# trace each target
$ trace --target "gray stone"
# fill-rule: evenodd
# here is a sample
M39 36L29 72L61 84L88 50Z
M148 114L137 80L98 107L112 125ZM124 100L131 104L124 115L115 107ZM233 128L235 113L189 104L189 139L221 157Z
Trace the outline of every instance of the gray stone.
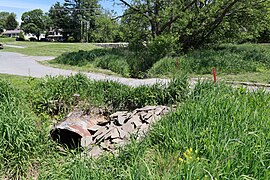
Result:
M112 143L120 145L124 145L125 143L126 142L122 139L116 138L117 139L113 139L112 142Z
M129 122L132 122L135 126L135 128L138 128L143 124L142 121L141 121L139 116L136 116L132 118Z
M122 139L123 139L129 135L128 133L121 128L117 128L119 133L119 137Z
M162 115L168 114L171 110L169 109L171 108L166 107L162 112L161 116Z
M87 137L82 137L81 140L81 145L82 147L86 147L90 145L91 144L93 144L93 141L92 136L85 136Z
M152 124L159 120L161 117L162 116L158 116L154 114L153 116L152 114L152 117L148 119L149 124Z
M103 132L107 130L107 128L106 127L103 127L99 128L99 130L92 136L94 137L98 136L103 133Z
M139 115L135 115L129 119L128 122L130 122L141 121L140 118L140 116Z
M111 142L107 140L105 141L100 143L100 145L103 149L111 151L113 148L114 150L114 146L110 143Z
M155 106L145 106L145 107L138 109L136 109L137 113L139 111L148 111L153 110L157 107Z
M164 107L162 106L158 106L155 110L155 114L158 115L160 115L164 109Z
M89 128L87 129L90 131L96 132L97 131L104 126L94 125Z
M147 113L143 111L138 113L137 113L140 117L141 120L145 119L144 118L147 114Z
M122 130L128 133L132 133L134 130L134 124L133 126L132 122L129 121L122 126Z
M110 118L118 118L120 116L128 115L126 114L129 112L125 111L120 111L116 112L110 115Z
M106 138L107 138L111 135L107 133L110 133L110 129L108 130L107 130L102 133L95 138L96 142L100 142L101 141L104 139L105 139L105 135L107 135Z
M144 117L144 121L150 122L149 121L149 119L152 118L153 114L154 113L149 113Z
M117 128L115 128L111 130L111 138L113 139L121 137L120 136Z
M125 116L118 116L118 119L116 121L118 125L122 126L125 122L125 120L128 118Z
M140 127L139 131L144 132L142 133L146 133L147 132L149 128L149 124L144 124Z
M94 146L96 147L93 147L91 151L89 152L89 156L93 157L97 157L101 155L103 153L102 149L98 146Z

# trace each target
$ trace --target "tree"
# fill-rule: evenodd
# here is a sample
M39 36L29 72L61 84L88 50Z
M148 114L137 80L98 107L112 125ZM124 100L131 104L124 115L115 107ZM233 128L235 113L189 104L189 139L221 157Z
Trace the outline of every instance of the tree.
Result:
M34 34L37 38L39 41L40 34L45 31L49 29L50 24L50 20L48 16L46 14L45 15L41 9L37 9L23 13L21 20L22 20L22 28L25 32Z
M16 19L16 15L13 13L11 13L7 18L5 22L5 28L8 30L12 30L18 27L18 23Z
M4 29L8 29L7 26L7 19L8 17L11 18L10 16L14 16L14 20L16 17L17 16L13 13L5 12L0 12L0 33L4 31ZM13 28L12 28L10 29L15 29Z
M62 5L58 2L52 6L49 12L49 15L53 22L55 28L57 28L62 29L66 37L67 36L73 36L76 41L91 41L92 36L91 32L95 29L96 25L96 17L100 14L98 0L65 0L63 5Z
M224 35L229 32L241 32L245 31L251 33L258 31L258 26L266 11L268 0L221 0L217 1L209 0L133 0L129 1L123 0L118 0L128 8L123 15L129 17L126 21L130 23L139 22L142 24L144 23L144 27L139 26L137 33L141 33L141 29L145 29L146 35L149 30L152 35L147 40L152 40L159 36L170 34L177 37L179 44L181 44L183 49L198 48L214 39L214 37L225 38Z
M117 42L122 41L123 38L121 37L123 36L120 31L120 26L118 22L112 18L112 14L109 11L103 10L99 16L95 18L95 27L90 29L91 33L89 33L90 35L89 42L90 40L93 42Z
M52 21L52 28L57 29L55 30L61 29L63 34L64 39L68 39L68 36L72 34L73 30L73 24L72 24L69 12L66 9L65 11L65 7L58 2L52 6L49 11L49 16Z

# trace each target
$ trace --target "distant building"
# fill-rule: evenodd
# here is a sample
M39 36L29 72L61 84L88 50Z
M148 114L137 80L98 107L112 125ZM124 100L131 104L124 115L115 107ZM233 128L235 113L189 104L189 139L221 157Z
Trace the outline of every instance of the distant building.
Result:
M62 30L60 29L54 30L56 29L50 28L50 30L47 37L49 41L53 41L51 42L58 41L62 41L63 39Z
M18 35L22 32L23 32L25 40L34 39L38 40L36 39L38 38L34 35L30 33L25 34L23 31L24 30L16 29L14 30L7 30L2 33L2 35L13 38L16 38L20 36ZM40 35L40 39L43 38L45 38L45 34L44 33Z
M20 33L21 31L22 33L22 30L16 29L14 30L7 30L2 33L2 35L9 37L18 37Z

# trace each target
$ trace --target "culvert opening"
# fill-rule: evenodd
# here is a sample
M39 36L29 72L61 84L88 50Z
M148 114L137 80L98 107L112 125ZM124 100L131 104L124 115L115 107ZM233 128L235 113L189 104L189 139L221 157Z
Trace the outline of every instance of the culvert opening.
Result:
M51 136L53 140L61 144L65 145L69 148L74 149L80 147L81 147L81 139L82 137L78 134L74 132L64 129L56 129L51 132Z

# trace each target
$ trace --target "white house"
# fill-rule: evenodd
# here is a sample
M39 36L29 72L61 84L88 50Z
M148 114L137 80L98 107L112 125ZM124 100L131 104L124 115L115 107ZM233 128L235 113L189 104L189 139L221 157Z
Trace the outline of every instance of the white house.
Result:
M30 33L26 34L23 32L23 30L17 29L13 30L7 30L2 33L2 35L9 37L15 38L20 36L18 35L22 32L24 33L25 40L29 40L31 38L38 40L36 39L38 38L34 35ZM45 34L41 34L40 36L40 40L42 38L45 38Z
M16 29L14 30L7 30L2 33L2 35L9 37L18 37L21 31L22 33L22 30L21 30Z
M62 39L63 37L62 33L62 29L58 29L56 30L52 28L51 27L47 37L49 40L50 41L58 41Z

